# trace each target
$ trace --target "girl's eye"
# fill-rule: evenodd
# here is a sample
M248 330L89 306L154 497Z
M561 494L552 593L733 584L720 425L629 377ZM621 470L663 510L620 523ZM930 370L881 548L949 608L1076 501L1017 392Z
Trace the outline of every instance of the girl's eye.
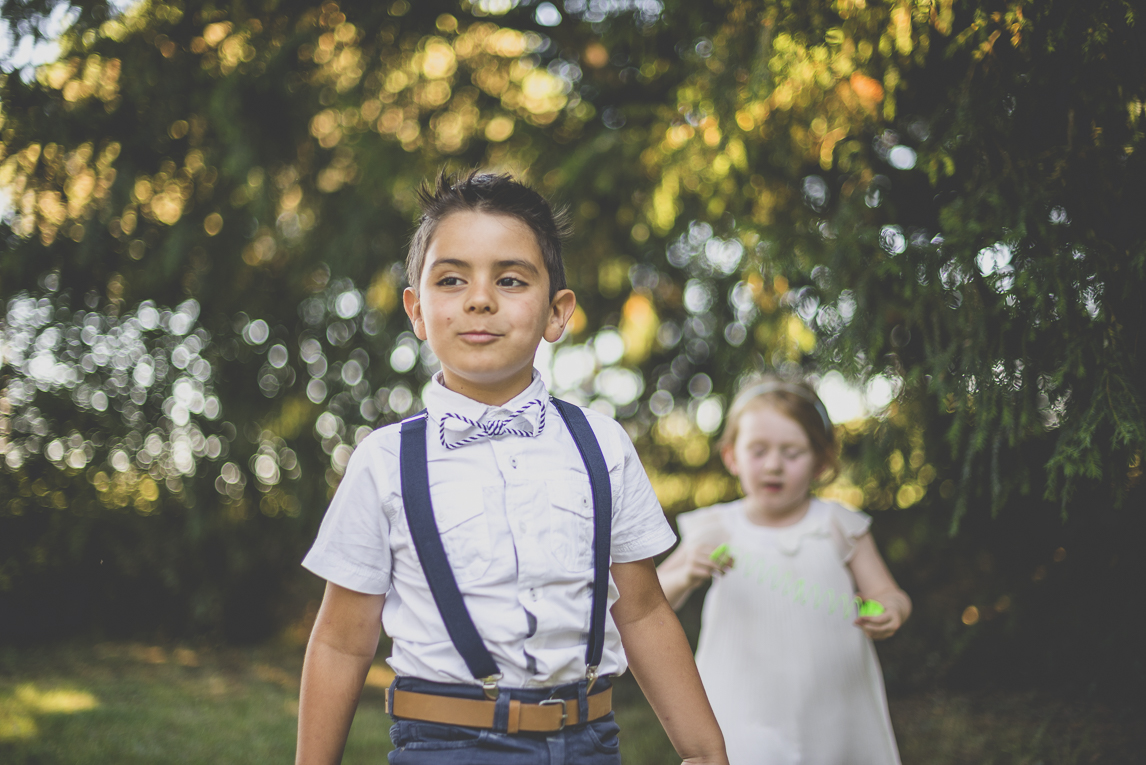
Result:
M786 459L795 459L800 457L805 454L806 450L802 449L785 449L783 453Z

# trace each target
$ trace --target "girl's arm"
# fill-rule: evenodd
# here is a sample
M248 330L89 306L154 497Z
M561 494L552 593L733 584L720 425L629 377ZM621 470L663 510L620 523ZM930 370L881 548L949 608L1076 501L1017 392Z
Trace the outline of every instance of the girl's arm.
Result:
M871 639L882 640L893 635L911 614L912 606L909 596L899 588L883 560L869 532L863 534L857 541L849 566L856 583L859 595L866 600L875 600L882 604L886 610L883 614L857 618L855 622Z
M727 765L724 740L699 677L690 647L679 622L664 596L652 559L612 564L611 572L620 596L611 609L632 672L661 722L674 747L686 763Z
M328 582L308 645L303 667L300 694L296 765L335 765L340 762L365 679L376 652L380 635L380 618L385 596L359 593Z
M716 545L698 545L682 542L656 570L662 588L668 602L674 610L681 608L691 593L702 584L708 581L715 575L727 571L735 563L730 556L720 564L712 561L709 557Z

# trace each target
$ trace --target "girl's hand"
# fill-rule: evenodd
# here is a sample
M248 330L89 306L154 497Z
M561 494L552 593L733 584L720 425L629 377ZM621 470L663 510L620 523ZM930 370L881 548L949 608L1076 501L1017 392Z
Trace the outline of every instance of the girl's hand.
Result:
M718 549L713 545L702 545L688 546L685 551L685 562L683 574L690 589L694 589L716 576L724 574L734 566L736 560L725 551L714 560L714 553Z
M882 614L871 616L858 617L853 623L864 631L867 636L873 640L882 640L891 637L904 622L895 603L885 605L886 610Z
M878 602L886 609L883 614L859 617L853 623L874 640L882 640L892 636L912 613L911 598L899 588L886 566L869 533L865 533L857 540L852 559L848 564L856 583L859 597Z
M689 594L702 584L732 568L735 562L732 556L726 554L713 561L712 554L718 548L712 543L697 544L681 544L656 570L666 597L673 609L679 609L687 599Z

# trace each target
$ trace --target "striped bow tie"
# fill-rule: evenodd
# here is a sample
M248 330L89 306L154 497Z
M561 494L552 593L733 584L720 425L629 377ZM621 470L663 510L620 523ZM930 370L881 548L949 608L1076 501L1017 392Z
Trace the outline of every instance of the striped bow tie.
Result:
M513 435L524 437L536 437L544 429L546 406L541 400L531 400L505 419L492 419L485 422L480 422L455 413L447 413L441 418L439 427L441 443L446 449L455 449L482 439ZM535 406L539 410L536 428L524 414ZM466 434L456 440L447 440L447 423L455 420L459 423L452 423L450 429L455 437L461 434Z

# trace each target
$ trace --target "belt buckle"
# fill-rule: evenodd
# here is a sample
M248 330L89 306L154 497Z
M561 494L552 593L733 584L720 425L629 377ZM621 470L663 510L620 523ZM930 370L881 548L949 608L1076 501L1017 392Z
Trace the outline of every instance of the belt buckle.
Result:
M538 702L538 706L549 706L560 705L561 709L561 720L560 727L553 732L563 731L566 725L567 717L567 713L566 700L550 698Z

